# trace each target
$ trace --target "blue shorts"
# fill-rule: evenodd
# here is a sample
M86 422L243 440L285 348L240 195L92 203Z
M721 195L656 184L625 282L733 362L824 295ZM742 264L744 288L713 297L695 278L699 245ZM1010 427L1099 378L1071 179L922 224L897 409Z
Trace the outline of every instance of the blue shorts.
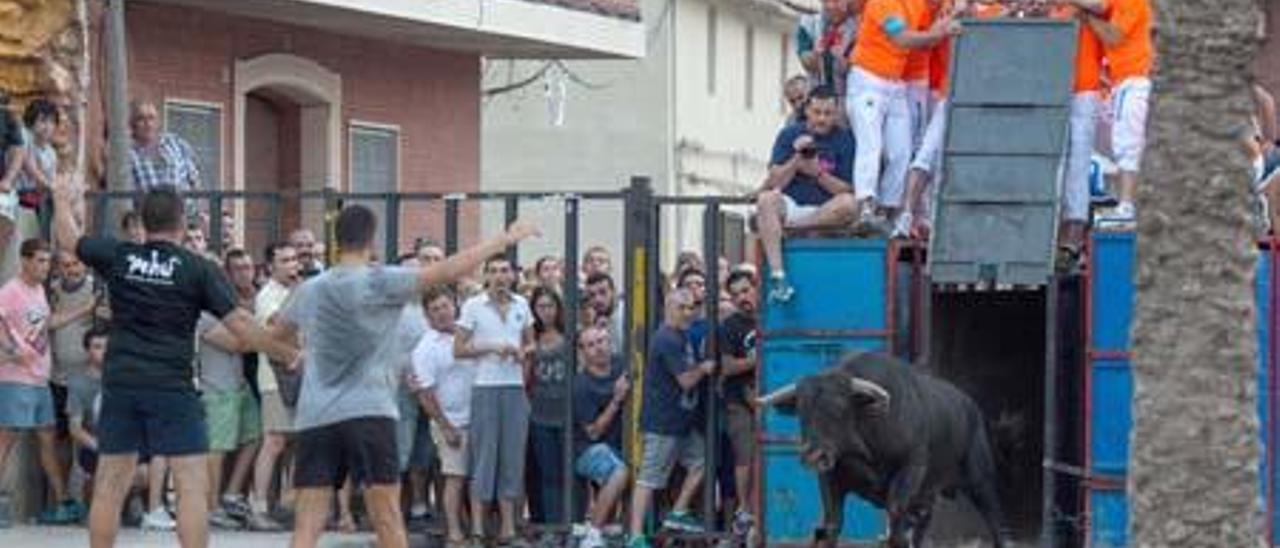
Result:
M156 389L103 386L100 415L96 426L98 431L99 453L108 455L146 452L153 455L166 456L181 456L205 453L209 449L204 407L199 395L193 389Z
M52 427L55 423L55 413L53 399L48 385L33 386L28 384L0 382L0 428L11 429L35 429Z
M598 484L605 484L617 472L625 468L625 463L615 450L606 443L597 443L586 447L577 458L574 466L576 474Z

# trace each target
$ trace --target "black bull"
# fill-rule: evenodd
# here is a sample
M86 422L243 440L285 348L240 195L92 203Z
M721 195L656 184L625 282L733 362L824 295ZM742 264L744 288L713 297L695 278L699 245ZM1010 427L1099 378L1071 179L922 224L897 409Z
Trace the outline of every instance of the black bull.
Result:
M842 525L844 498L851 492L885 509L890 520L889 546L920 545L924 540L937 496L965 492L982 516L995 546L1003 546L995 467L983 417L975 402L949 382L913 371L908 364L883 354L864 353L847 355L835 366L762 397L761 404L777 406L783 413L798 413L801 429L801 458L806 467L816 470L823 496L823 522L815 531L815 544L836 544Z

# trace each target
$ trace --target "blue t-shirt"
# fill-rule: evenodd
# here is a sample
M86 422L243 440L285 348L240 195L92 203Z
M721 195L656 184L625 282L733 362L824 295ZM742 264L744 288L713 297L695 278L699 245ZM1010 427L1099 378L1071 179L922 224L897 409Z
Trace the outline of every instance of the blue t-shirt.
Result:
M808 134L813 137L820 165L834 176L847 183L852 182L856 142L850 129L842 127L834 127L829 134L822 135L811 133L805 124L799 122L788 125L781 130L776 138L771 157L770 164L775 166L784 164L795 154L794 141L802 135ZM783 193L790 197L799 205L821 205L833 196L820 186L814 177L797 172L791 182L784 188Z
M656 333L650 345L648 361L644 376L641 422L641 431L668 436L682 436L688 432L700 398L700 386L685 392L676 380L678 375L696 366L695 354L689 340L685 333L664 324Z
M621 359L614 359L610 373L600 378L586 370L573 376L573 391L572 389L574 421L574 454L578 455L587 447L594 443L606 443L621 455L622 451L622 425L625 420L621 411L615 415L614 419L600 439L593 441L586 435L586 427L597 420L613 398L615 383L623 371Z

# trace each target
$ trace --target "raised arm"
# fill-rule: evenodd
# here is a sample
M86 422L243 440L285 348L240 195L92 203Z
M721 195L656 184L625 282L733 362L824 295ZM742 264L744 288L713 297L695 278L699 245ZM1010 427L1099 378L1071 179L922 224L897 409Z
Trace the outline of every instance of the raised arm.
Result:
M503 234L461 251L443 261L422 268L420 272L420 285L424 287L454 282L459 278L475 271L486 258L501 252L525 239L540 235L540 230L533 224L522 221L516 221Z
M237 308L229 314L222 318L222 325L250 349L267 354L272 359L287 364L292 364L296 362L299 353L297 348L259 326L248 311L241 308Z
M911 30L903 28L899 19L892 19L886 22L884 30L894 44L900 47L908 49L923 49L932 47L949 36L959 34L961 28L960 23L950 16L937 19L929 29L922 31Z
M83 234L82 228L75 217L73 209L76 191L70 183L68 174L61 174L56 176L56 180L53 186L54 206L53 232L56 246L62 249L75 251L78 243Z

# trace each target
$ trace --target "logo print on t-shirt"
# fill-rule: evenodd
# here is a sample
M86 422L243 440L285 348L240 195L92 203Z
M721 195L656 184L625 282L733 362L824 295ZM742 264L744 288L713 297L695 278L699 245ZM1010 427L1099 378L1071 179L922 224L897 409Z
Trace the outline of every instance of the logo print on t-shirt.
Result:
M181 262L181 258L174 256L168 256L162 259L158 250L150 250L150 257L142 257L133 253L127 254L125 258L128 263L125 278L130 280L153 285L174 285L173 275L176 268Z

